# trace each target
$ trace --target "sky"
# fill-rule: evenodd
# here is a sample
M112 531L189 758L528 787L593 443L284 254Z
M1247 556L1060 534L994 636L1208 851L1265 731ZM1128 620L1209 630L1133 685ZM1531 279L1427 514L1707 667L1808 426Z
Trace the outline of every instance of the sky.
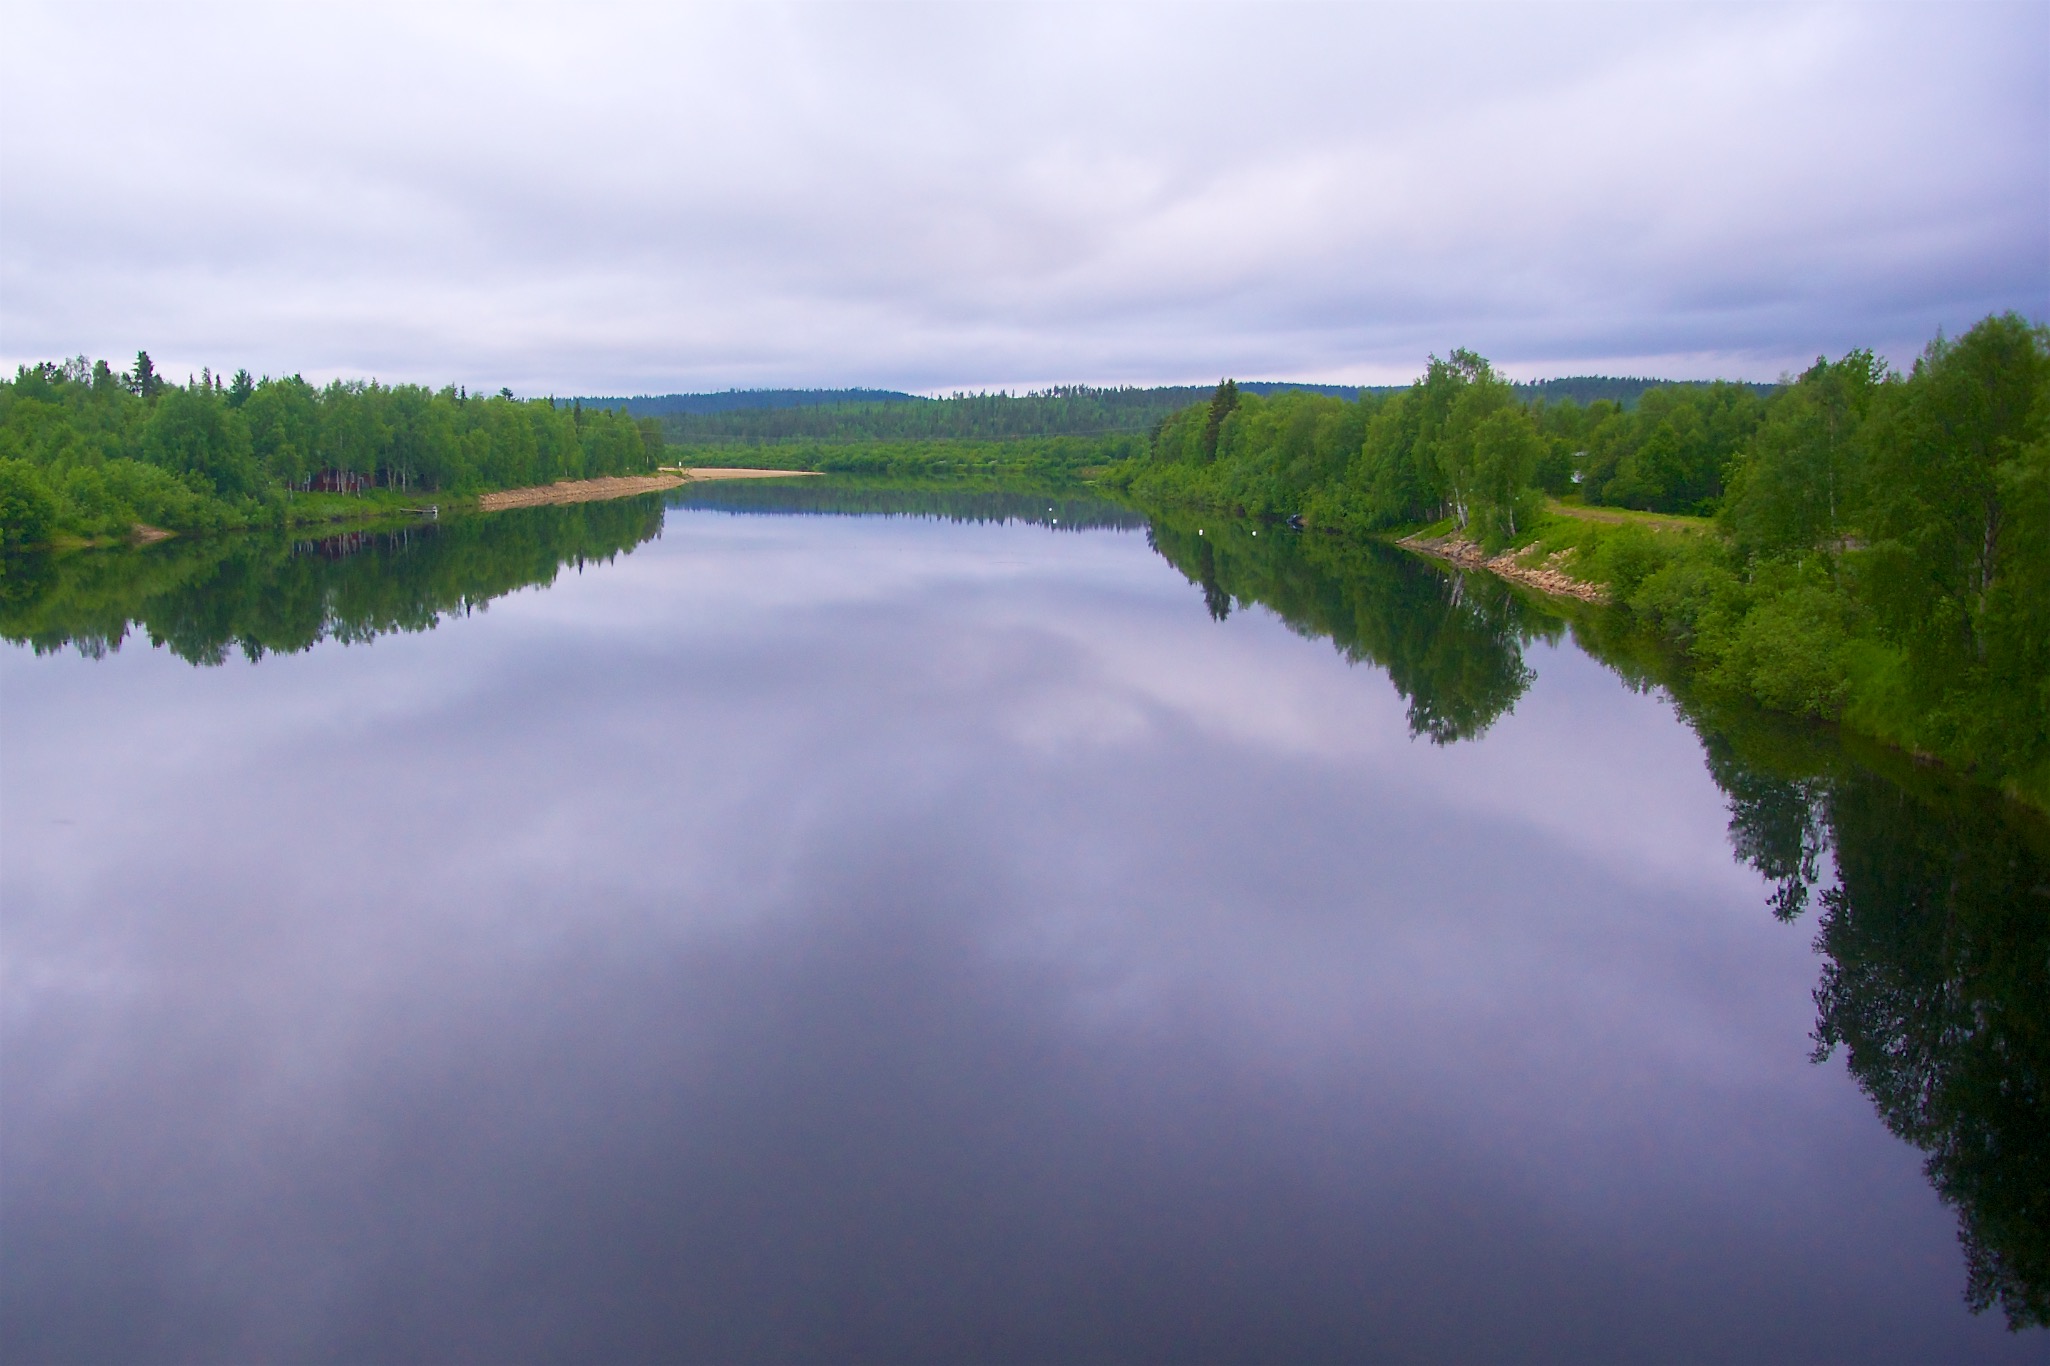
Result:
M1479 351L1516 379L1589 372L1767 379L1861 345L1907 365L1932 336L2005 309L2050 318L2050 5L890 6L0 5L8 56L0 93L0 363L149 352L173 379L202 367L572 394L859 385L923 391L1259 379L1400 383L1454 346Z

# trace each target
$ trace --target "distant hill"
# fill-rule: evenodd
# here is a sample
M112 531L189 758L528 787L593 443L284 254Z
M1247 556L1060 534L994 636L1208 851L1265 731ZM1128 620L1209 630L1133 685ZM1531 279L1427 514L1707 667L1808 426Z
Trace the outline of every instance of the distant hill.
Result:
M1320 384L1297 382L1237 381L1237 387L1241 392L1264 395L1287 391L1305 391L1355 400L1362 392L1378 394L1395 392L1408 386L1375 386ZM1206 386L1196 392L1206 395L1213 391Z
M578 402L587 407L622 409L636 417L664 417L674 414L711 414L738 410L803 408L863 404L930 401L905 392L848 387L844 389L763 389L623 397L589 397L561 402Z
M865 389L730 390L718 393L571 400L590 407L623 408L634 416L660 417L670 443L701 444L1009 439L1060 436L1100 436L1142 433L1167 414L1209 397L1214 386L1102 387L1071 385L1024 393L958 393L942 398L925 398L896 391ZM1254 381L1240 384L1242 391L1261 394L1302 389L1352 399L1362 391L1356 386Z
M1582 406L1600 400L1615 402L1626 408L1633 407L1647 390L1663 387L1705 387L1717 381L1677 381L1643 377L1569 376L1512 385L1517 395L1526 401L1556 403L1569 399ZM1763 397L1776 389L1778 385L1752 382L1738 382Z
M1070 436L1093 437L1145 433L1167 415L1211 396L1213 385L1103 387L1068 385L1023 393L956 393L939 399L880 389L763 389L626 397L587 397L558 403L624 410L633 416L660 418L667 441L682 445L1002 440ZM1571 376L1514 385L1524 401L1589 403L1604 398L1631 408L1646 390L1677 382L1639 377ZM1277 381L1241 381L1238 389L1258 396L1298 390L1348 399L1396 392L1408 386L1363 386ZM1749 385L1763 394L1775 386Z

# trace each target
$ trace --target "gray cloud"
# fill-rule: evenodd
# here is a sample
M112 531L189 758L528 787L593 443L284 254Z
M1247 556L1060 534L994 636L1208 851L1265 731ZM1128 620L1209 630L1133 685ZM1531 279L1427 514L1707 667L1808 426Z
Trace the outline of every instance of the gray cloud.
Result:
M10 8L11 78L0 91L0 358L153 351L175 373L204 364L581 392L797 383L914 387L1205 379L1223 373L1374 380L1408 377L1427 351L1472 345L1520 375L1598 369L1769 377L1818 353L1871 344L1903 362L1933 333L2005 307L2050 314L2050 11L2038 5L1830 8L628 8Z

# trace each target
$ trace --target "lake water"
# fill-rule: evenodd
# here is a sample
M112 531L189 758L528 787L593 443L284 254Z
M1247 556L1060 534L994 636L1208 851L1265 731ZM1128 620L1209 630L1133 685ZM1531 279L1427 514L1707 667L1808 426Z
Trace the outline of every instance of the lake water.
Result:
M812 486L529 512L299 546L250 538L15 566L7 594L0 822L4 1043L0 1056L0 1353L9 1361L1015 1360L2050 1360L2050 1333L2006 1331L2000 1301L2042 1294L2048 872L2041 826L1926 771L1757 718L1673 703L1651 657L1594 610L1569 623L1502 588L1399 556L1029 494L953 496ZM1994 1307L1967 1311L1973 1264Z

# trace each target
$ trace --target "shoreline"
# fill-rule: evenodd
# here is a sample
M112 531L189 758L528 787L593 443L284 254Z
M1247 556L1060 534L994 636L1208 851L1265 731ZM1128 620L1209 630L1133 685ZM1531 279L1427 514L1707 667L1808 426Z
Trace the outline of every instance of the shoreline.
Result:
M813 470L743 467L691 466L669 466L662 469L682 475L691 481L796 477L823 477L825 472Z
M474 511L488 513L517 508L603 501L678 488L688 483L723 480L822 476L819 471L762 469L738 467L669 467L649 476L608 476L488 492L474 497L437 495L442 512ZM332 508L324 515L288 518L282 525L287 531L304 532L387 519L418 518L428 511L411 500L404 504L366 500L357 506ZM189 534L137 522L122 534L85 537L62 535L22 550L65 553L122 547L145 548ZM245 525L221 529L230 532L262 530L263 526Z
M766 470L732 467L663 467L657 474L644 476L608 476L491 492L477 497L478 511L494 512L511 508L602 501L677 488L687 483L713 480L794 477L816 474L811 471Z
M1448 562L1465 569L1480 569L1554 597L1566 597L1593 604L1609 604L1612 598L1606 587L1574 578L1562 569L1572 551L1557 551L1538 564L1525 564L1518 556L1527 552L1512 550L1490 557L1475 543L1455 534L1441 537L1406 536L1395 541L1398 546Z
M1393 540L1396 546L1470 570L1481 570L1553 597L1564 597L1595 605L1609 605L1614 601L1606 587L1573 578L1560 567L1572 551L1555 552L1537 565L1526 565L1517 558L1526 551L1509 550L1490 558L1477 544L1455 534L1436 538L1414 534ZM1989 782L1972 771L1902 739L1839 717L1825 723L1841 733L1881 748L1911 764L1939 768L1957 779L1996 793L2039 819L2050 817L2050 806L2010 776ZM1750 699L1766 711L1773 709Z

